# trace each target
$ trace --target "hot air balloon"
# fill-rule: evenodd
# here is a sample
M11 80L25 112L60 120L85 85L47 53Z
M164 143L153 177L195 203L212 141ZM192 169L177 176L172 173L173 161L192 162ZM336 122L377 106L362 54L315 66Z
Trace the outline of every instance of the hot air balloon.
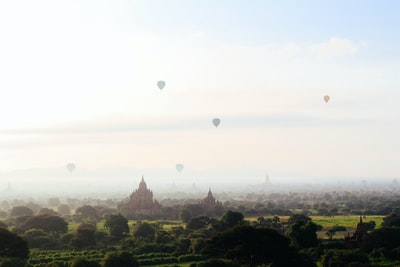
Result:
M183 170L184 166L185 165L178 163L180 164L176 164L176 168L178 172L181 172Z
M74 163L68 163L67 165L67 169L71 172L73 172L76 167Z
M324 96L324 101L327 103L330 99L331 98L327 95Z
M160 80L160 81L157 82L157 85L161 91L165 86L166 85L165 81Z
M215 127L219 127L218 126L220 123L221 122L219 118L214 118L212 121L212 122Z

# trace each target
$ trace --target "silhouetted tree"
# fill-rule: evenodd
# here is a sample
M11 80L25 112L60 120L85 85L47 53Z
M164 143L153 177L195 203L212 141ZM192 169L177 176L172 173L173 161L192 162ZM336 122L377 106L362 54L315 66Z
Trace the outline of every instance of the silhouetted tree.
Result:
M9 231L9 230L2 228L0 228L0 258L5 257L27 259L29 255L29 250L27 242L22 238L18 235Z
M184 208L188 209L191 213L192 217L196 217L199 216L204 215L204 209L201 205L197 204L188 204L190 205L186 205Z
M376 229L371 232L367 235L366 235L361 244L361 248L366 252L369 253L376 249L381 248L387 250L392 250L400 246L400 228L390 227L383 227Z
M67 232L68 228L68 223L62 218L58 216L49 215L47 214L42 214L44 215L39 215L33 216L28 219L23 223L21 227L26 230L33 229L40 229L48 233L55 233L59 234Z
M211 226L212 221L211 218L210 218L206 216L197 216L199 217L194 217L190 219L188 223L186 225L186 229L189 231L197 230L203 228L205 228Z
M58 207L56 206L60 205L60 199L57 197L52 197L48 199L48 203L49 207Z
M223 258L237 261L243 265L272 264L275 266L305 266L309 267L315 265L301 256L296 253L294 249L290 247L290 240L273 229L265 228L256 228L244 225L240 225L229 229L223 232L216 233L211 239L207 241L202 253L209 257L213 257L223 259Z
M400 216L396 213L392 212L383 218L382 227L400 227Z
M242 213L238 212L230 211L229 209L223 216L221 220L224 223L229 227L232 227L237 225L243 222L244 217Z
M34 214L34 212L29 208L25 206L16 206L12 208L10 212L10 217L18 217L29 216L33 216Z
M75 232L74 237L71 241L71 245L78 248L90 247L96 245L95 234L96 230L96 226L91 224L85 223L81 223L77 228Z
M71 211L69 206L66 204L62 204L58 206L57 209L58 213L62 215L70 215Z
M108 216L108 218L107 218L104 226L109 230L110 235L120 239L127 235L129 232L128 220L120 214L113 215L113 214Z
M228 261L219 259L210 259L203 262L198 263L196 267L240 267L241 265L232 261Z
M71 263L70 267L100 267L100 264L97 262L92 261L82 258L74 258L71 262Z
M23 234L22 237L27 241L30 248L52 249L56 248L59 244L59 243L58 239L54 238L54 236L47 233L42 230L38 229L30 229Z
M105 255L101 266L104 267L117 267L115 266L122 267L138 267L139 265L138 261L131 254L127 252L110 252Z
M307 221L299 220L292 223L289 227L288 232L288 236L291 240L293 245L294 245L299 248L305 248L314 247L318 245L318 241L316 232L317 230L317 225L311 221Z
M6 230L8 226L7 225L7 224L2 221L0 221L0 228L5 228Z
M329 249L331 250L326 250L325 254L322 257L322 266L325 267L337 267L358 266L369 266L368 264L369 262L368 255L359 251L360 250L347 250Z
M155 237L155 230L153 226L148 223L144 222L137 224L134 229L133 236L137 238L142 238L147 240L151 242L154 241Z
M191 209L185 208L184 208L180 210L179 216L181 220L185 223L188 223L191 218L192 218L192 214L190 210Z
M89 205L85 205L76 209L74 217L74 219L78 221L87 220L92 220L97 221L99 218L97 211L95 208Z
M311 218L303 214L294 214L290 216L288 220L288 224L290 225L298 221L302 221L306 222L311 221Z
M18 267L25 266L26 262L27 261L19 258L1 258L0 256L0 267Z
M161 230L157 230L156 233L155 242L158 244L167 244L173 241L174 239L172 235L167 231L163 230L159 229Z
M41 208L39 211L39 215L45 214L50 215L58 216L59 214L55 211L53 209L45 208Z

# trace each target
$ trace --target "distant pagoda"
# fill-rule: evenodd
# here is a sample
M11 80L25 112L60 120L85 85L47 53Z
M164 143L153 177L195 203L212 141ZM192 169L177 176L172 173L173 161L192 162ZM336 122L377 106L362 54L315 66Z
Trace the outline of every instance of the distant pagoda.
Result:
M267 172L264 183L266 185L271 185L270 177L269 176Z
M216 201L212 194L211 189L210 187L209 190L207 197L202 200L201 200L200 204L203 206L208 207L213 207L218 205L222 205L223 204L219 201Z
M153 192L149 189L148 189L145 181L143 175L139 186L136 190L132 192L128 201L120 204L118 208L121 213L126 215L130 217L130 216L141 215L148 215L159 214L161 210L161 204L157 200L153 200Z

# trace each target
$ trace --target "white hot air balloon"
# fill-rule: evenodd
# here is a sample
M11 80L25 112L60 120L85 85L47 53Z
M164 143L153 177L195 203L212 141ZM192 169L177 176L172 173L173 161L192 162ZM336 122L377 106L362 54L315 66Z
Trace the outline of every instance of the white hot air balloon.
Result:
M327 95L325 95L324 98L323 98L326 103L330 100L330 97Z
M220 123L222 121L218 118L214 118L212 121L212 122L215 127L219 127L218 126Z
M176 164L176 168L178 172L181 172L183 170L184 166L183 164L179 163L180 164Z
M157 82L157 85L160 90L162 90L165 86L166 85L165 81L160 80L160 81Z
M67 169L71 172L73 172L76 167L74 163L68 163L67 165Z

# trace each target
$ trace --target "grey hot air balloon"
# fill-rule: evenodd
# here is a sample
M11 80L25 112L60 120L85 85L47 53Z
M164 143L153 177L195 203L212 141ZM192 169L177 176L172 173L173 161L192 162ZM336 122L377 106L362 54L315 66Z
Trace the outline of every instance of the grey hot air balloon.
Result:
M160 81L157 82L157 85L160 90L162 90L165 86L166 85L165 81L160 80Z
M74 163L68 163L67 165L67 169L71 172L73 172L76 167Z
M324 101L327 103L330 99L331 98L327 95L324 96Z
M176 164L176 168L178 172L181 172L183 170L184 166L183 164L179 163L180 164Z
M212 121L212 122L215 127L219 127L218 126L220 123L222 121L218 118L214 118Z

